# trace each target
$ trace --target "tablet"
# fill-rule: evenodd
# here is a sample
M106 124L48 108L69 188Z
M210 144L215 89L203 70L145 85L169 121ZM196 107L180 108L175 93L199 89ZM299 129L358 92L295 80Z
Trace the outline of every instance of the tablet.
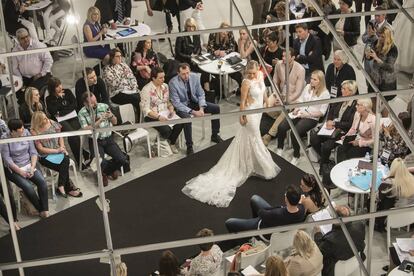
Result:
M128 28L117 32L117 34L123 37L124 37L128 36L137 32L135 29L131 28Z
M342 143L346 144L350 142L355 140L357 136L358 135L347 135L346 137L345 135L344 142Z

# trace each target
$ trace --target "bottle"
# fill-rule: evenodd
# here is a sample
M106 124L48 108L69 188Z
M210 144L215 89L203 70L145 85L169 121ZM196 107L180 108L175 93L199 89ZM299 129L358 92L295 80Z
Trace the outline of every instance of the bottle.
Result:
M370 156L369 152L366 152L364 159L368 162L370 161Z
M389 173L389 167L387 161L384 166L384 177L387 177Z
M348 170L348 180L351 184L351 179L353 175L353 172L351 168Z

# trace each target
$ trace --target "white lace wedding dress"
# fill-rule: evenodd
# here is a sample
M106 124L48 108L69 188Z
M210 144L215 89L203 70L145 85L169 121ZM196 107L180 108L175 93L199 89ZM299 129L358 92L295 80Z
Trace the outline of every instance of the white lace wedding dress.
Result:
M188 181L182 191L186 195L199 201L220 207L228 207L235 194L237 187L241 186L250 176L254 175L262 177L266 179L273 179L280 172L280 168L274 163L270 153L262 142L260 131L261 112L247 116L247 124L239 129L232 142L217 164L207 172L200 175ZM263 107L263 99L266 89L263 80L247 80L250 84L249 92L254 101L245 109L255 109Z

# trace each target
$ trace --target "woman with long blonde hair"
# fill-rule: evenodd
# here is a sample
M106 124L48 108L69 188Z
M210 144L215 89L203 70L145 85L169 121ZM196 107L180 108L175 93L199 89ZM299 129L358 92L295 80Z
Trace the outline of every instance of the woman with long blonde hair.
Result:
M282 258L281 257L276 255L277 256L271 256L267 258L266 263L266 269L264 274L262 275L267 276L290 276L287 270L284 262Z
M317 105L305 106L294 109L289 115L293 120L293 124L295 125L296 129L301 137L306 135L308 131L314 128L317 124L320 118L324 117L328 108L328 104L319 104ZM306 85L298 101L301 102L307 102L321 100L330 98L330 94L326 87L324 73L319 70L314 70L311 75L310 83ZM285 139L290 126L285 118L283 122L278 127L278 148L276 153L281 156L282 156ZM291 161L292 165L297 165L300 157L300 147L292 131L291 137L294 150L293 157Z
M24 124L25 126L30 125L31 121L32 114L37 111L42 111L44 110L43 105L40 98L40 94L37 88L33 87L27 87L25 91L25 103L21 104L19 107L19 113L20 117Z
M298 230L294 237L293 244L294 249L294 253L285 260L287 270L290 276L315 276L320 274L322 270L323 266L323 257L317 245L307 233L301 230Z
M380 91L388 91L397 89L397 79L396 72L394 68L398 55L398 49L394 42L393 32L390 28L385 26L378 30L378 39L372 46L371 50L365 53L365 58L369 61L365 63L365 68ZM368 92L374 92L374 89L368 84ZM389 101L396 96L387 96L385 98Z

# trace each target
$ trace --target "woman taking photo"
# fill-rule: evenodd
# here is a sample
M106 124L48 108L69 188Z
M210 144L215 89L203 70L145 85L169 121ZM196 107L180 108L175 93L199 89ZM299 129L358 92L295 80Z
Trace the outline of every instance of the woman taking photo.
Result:
M49 95L46 99L46 104L47 110L53 120L59 122L62 127L62 131L74 131L80 129L80 124L76 114L77 103L76 99L71 90L67 89L64 89L61 82L58 78L53 77L49 79L48 87ZM79 136L68 136L68 142L75 159L76 163L79 164L80 160L80 140Z
M157 57L156 53L152 50L152 43L151 39L146 39L148 40L139 41L133 54L131 58L131 68L135 75L139 89L142 89L145 85L151 81L151 70L159 66Z
M344 134L348 132L352 125L356 109L357 100L352 101L348 101L330 104L326 122L324 126L327 129L334 130L331 136L320 135L313 133L309 139L313 149L319 154L321 169L324 163L325 164L329 163L329 158L333 149L339 145L336 141L340 139ZM350 80L342 82L341 95L344 97L352 96L356 94L357 88L356 81Z
M43 166L59 173L58 182L58 186L56 190L57 194L65 198L69 195L73 197L80 197L83 195L77 187L76 189L69 177L69 169L70 159L66 150L63 137L58 138L48 138L36 140L35 143L36 148L40 156L39 161ZM52 120L48 119L45 113L41 111L37 111L32 115L31 131L32 135L52 134L61 132L61 128L60 124Z
M99 9L95 7L90 7L87 12L87 18L84 24L83 28L84 42L94 42L103 40L105 35L107 32L107 27L100 25L101 14ZM85 56L92 58L97 58L103 60L103 64L107 64L109 57L109 52L110 50L109 45L98 45L85 47L83 49Z
M396 72L394 68L395 63L398 56L398 50L395 44L394 45L393 31L387 27L383 27L378 30L378 40L373 44L371 48L366 49L365 56L367 61L365 69L372 79L380 91L388 91L397 89L397 79ZM368 92L374 92L373 88L368 83ZM396 97L395 96L384 96L388 101Z
M299 229L294 236L293 243L294 253L288 257L285 261L287 270L290 276L316 276L320 275L322 270L323 264L323 257L317 245L316 244L307 233Z
M306 135L306 133L315 127L320 119L324 116L328 108L328 104L318 104L320 105L302 106L304 107L295 108L289 115L292 119L297 131L301 137ZM298 102L307 102L331 98L325 84L325 77L323 71L317 70L311 74L310 84L306 85ZM278 148L276 153L280 156L282 156L285 138L290 127L286 119L278 126ZM292 131L291 136L294 151L291 163L296 166L300 157L300 147Z
M22 121L25 126L30 126L31 122L31 118L34 112L39 111L44 111L43 104L41 103L39 91L36 88L32 87L27 87L25 91L25 102L19 106L19 114Z
M373 134L375 131L375 116L372 112L372 102L370 98L364 98L357 101L356 107L356 111L351 128L345 135L341 137L343 144L338 148L337 157L337 161L338 163L348 159L359 157L363 157L367 152L370 153L372 144L374 143Z
M307 214L315 213L325 206L325 200L317 182L313 174L305 174L302 178L300 183L300 187L303 193L300 203L304 206Z
M17 185L24 193L29 200L39 213L40 217L45 218L49 216L48 209L48 197L47 184L41 172L35 167L37 166L38 154L34 145L33 141L21 141L5 144L2 148L2 157L4 162L6 178ZM18 119L9 119L8 126L10 133L6 134L4 138L14 138L30 136L30 132L23 127L23 122ZM37 194L34 188L33 184L37 186Z

